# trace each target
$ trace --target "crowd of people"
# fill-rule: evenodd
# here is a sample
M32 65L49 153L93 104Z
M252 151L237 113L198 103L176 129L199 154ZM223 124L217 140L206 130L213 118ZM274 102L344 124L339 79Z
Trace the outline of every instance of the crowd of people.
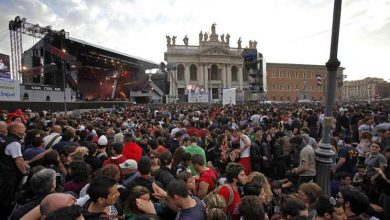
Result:
M310 219L390 219L390 121L390 105L383 103L342 105L334 107L334 124L330 143L333 151L331 170L331 191L329 195L316 182L316 151L321 145L322 122L324 117L322 104L249 104L230 106L203 104L130 105L124 108L109 112L95 111L65 114L58 112L46 111L36 112L19 110L15 113L8 113L4 110L0 116L0 214L2 218L15 219L128 219L231 220L267 219L271 220Z

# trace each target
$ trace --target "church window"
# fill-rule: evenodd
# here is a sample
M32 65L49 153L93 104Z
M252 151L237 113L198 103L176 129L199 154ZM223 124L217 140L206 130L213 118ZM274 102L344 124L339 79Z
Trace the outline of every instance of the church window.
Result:
M191 65L190 68L190 80L193 81L197 81L197 67L195 65Z

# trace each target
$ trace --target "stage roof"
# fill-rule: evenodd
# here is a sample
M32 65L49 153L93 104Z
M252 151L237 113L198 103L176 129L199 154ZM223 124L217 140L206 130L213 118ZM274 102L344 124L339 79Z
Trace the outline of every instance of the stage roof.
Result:
M73 42L74 42L91 47L104 51L115 54L115 55L119 55L126 59L127 58L129 58L132 62L133 64L137 64L142 66L145 70L146 69L158 68L159 66L160 65L152 61L135 56L125 53L121 52L111 49L105 47L90 43L86 41L71 37L69 37L69 40Z

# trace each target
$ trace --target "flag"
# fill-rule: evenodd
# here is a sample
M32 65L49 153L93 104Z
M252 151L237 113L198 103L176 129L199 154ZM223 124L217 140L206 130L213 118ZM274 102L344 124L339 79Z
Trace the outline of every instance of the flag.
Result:
M322 78L321 74L316 74L317 85L320 86L322 86Z

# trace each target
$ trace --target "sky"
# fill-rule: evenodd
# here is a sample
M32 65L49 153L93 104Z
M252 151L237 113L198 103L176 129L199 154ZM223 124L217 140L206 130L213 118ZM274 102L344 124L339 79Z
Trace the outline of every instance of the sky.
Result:
M211 24L216 23L216 34L230 34L230 47L237 47L237 40L241 36L243 48L247 46L250 39L258 42L257 48L268 62L324 65L329 59L334 0L326 0L172 0L0 0L0 53L10 54L10 45L8 27L8 22L17 16L26 17L28 22L43 26L52 25L53 29L68 31L72 37L146 59L159 63L164 60L164 53L166 49L166 35L177 36L176 44L184 44L182 40L187 34L190 45L198 45L199 31L211 33ZM390 0L344 0L342 6L341 23L338 56L348 80L355 80L367 77L379 77L390 82ZM24 37L23 49L29 49L37 40L30 37Z

